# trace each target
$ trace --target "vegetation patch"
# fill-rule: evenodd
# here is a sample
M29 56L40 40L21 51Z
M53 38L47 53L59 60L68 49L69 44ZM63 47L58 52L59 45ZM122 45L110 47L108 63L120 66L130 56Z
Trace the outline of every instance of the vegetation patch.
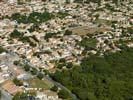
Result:
M37 78L35 78L28 81L28 82L32 88L38 88L49 89L54 85L51 83L47 80L41 80Z
M0 48L0 54L4 52L6 52L6 48L5 50L1 45Z
M61 71L57 71L53 74L51 74L51 76L54 80L59 82L65 86L69 89L75 94L76 94L79 99L82 100L132 100L133 98L133 83L133 61L133 48L128 48L119 52L113 53L105 54L105 57L100 57L96 55L93 55L89 57L83 59L83 60L80 66L79 67L75 66L70 70L65 70L65 69Z

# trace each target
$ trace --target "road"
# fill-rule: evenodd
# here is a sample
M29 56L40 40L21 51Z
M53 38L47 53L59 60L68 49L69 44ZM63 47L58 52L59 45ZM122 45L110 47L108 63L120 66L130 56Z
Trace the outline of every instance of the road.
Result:
M44 75L44 79L46 79L52 83L56 86L67 91L73 99L74 100L79 100L76 95L71 92L71 91L61 84L55 81L50 77L46 75ZM29 62L27 60L26 63L27 63L31 66L35 68L35 66ZM40 73L40 72L39 71L39 73Z
M61 84L55 81L50 77L45 75L44 77L55 85L60 88L65 90L70 94L73 99L74 100L79 100L75 94L74 94L67 88Z
M12 96L7 92L1 88L0 87L1 92L1 96L0 100L12 100Z
M52 83L56 86L67 91L71 96L73 99L74 100L79 100L76 95L71 92L71 91L61 84L55 81L50 77L46 75L44 75L44 79L46 79ZM9 64L12 65L14 60L19 60L19 55L13 52L10 52L9 55L12 56L11 61L9 60L6 62L5 62L8 66ZM26 59L24 59L23 63L28 64L32 67L36 68L38 70L39 74L40 72L36 66L31 63ZM8 97L11 97L9 96L8 95L5 90L4 92L3 90L3 93L6 95L3 95L3 98L5 98L7 95L7 98L6 100L10 100ZM7 58L9 58L8 56ZM6 99L4 99L2 99L4 100ZM7 62L8 62L8 63L7 64Z

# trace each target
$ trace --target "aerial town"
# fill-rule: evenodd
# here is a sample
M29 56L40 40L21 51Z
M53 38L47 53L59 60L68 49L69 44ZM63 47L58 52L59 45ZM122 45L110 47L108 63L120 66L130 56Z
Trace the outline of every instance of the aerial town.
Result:
M133 0L124 0L121 2L117 0L116 4L110 0L101 0L97 3L93 2L87 2L90 0L0 0L0 96L1 100L106 100L104 99L97 99L101 97L96 96L96 99L92 99L82 98L78 93L76 94L73 88L69 87L70 83L66 85L62 79L66 80L64 75L60 81L57 80L61 77L55 78L53 73L69 71L73 69L73 66L77 66L83 65L83 59L86 57L90 57L94 55L100 56L101 58L108 53L114 54L118 52L123 52L123 49L128 48L133 48ZM132 95L132 99L105 99L108 100L133 100L133 93ZM132 56L131 58L132 62L133 60ZM130 53L133 55L133 52ZM133 67L133 64L130 65ZM133 85L131 88L133 89Z

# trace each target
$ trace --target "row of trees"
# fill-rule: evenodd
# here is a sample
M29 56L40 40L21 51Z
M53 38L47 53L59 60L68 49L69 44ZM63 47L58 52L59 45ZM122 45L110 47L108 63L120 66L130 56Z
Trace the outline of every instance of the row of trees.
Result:
M18 92L19 93L16 93L12 100L35 100L36 93L35 92L31 92L30 94L30 92L26 93L22 93Z
M26 72L30 72L32 75L37 76L37 78L41 80L44 76L43 72L42 74L41 72L42 71L40 71L36 68L31 66L28 64L23 64L19 62L21 61L14 61L14 65L18 65L23 67L23 68ZM20 84L21 80L20 82L19 80L15 78L13 81L15 84L19 86L21 83ZM45 74L45 71L44 72Z
M26 64L24 65L23 66L24 70L27 72L29 72L33 75L37 76L38 79L42 80L44 76L45 75L40 72L35 68L30 66L31 65Z
M65 69L60 72L61 71L57 71L53 74L51 74L51 76L54 80L59 82L65 86L69 89L75 94L76 94L79 99L82 100L132 100L133 98L133 83L133 58L133 48L128 48L118 52L114 53L110 53L106 54L105 55L104 57L100 57L95 55L93 55L84 59L83 60L80 66L73 66L73 68L69 70L65 70Z
M63 89L59 90L57 86L55 84L50 90L58 93L59 98L70 100L72 100L72 97L71 97L69 92Z
M33 12L28 15L23 15L19 13L14 13L11 17L12 20L16 20L18 23L22 23L26 24L31 23L38 24L49 20L53 18L54 16L54 15L48 12L38 13L40 12Z
M23 24L34 23L36 25L40 24L41 23L45 22L52 19L53 18L57 17L62 19L69 15L67 12L59 12L55 14L50 13L46 11L42 12L44 13L37 12L33 12L28 15L24 14L16 13L12 14L11 18L9 19L15 20L19 23L25 23Z

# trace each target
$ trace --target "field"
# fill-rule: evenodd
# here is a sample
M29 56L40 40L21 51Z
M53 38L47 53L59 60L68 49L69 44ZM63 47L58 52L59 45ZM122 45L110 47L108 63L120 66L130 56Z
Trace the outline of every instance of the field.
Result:
M53 85L53 84L47 80L39 80L38 78L34 78L32 79L27 82L31 85L29 86L33 88L37 88L50 89Z
M71 30L74 34L81 35L94 34L98 32L98 33L101 32L109 31L111 29L104 27L89 27L85 26L83 27L79 27L71 29Z

